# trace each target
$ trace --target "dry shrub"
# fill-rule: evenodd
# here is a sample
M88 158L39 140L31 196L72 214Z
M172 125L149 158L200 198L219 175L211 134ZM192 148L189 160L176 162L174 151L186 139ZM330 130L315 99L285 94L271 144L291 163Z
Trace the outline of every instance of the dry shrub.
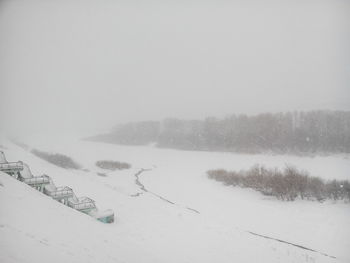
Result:
M281 200L292 201L297 198L304 199L322 201L327 200L325 199L350 201L350 185L349 181L339 181L335 180L329 181L325 181L317 177L309 176L307 172L299 170L292 166L288 165L282 170L275 168L268 169L260 165L256 165L248 170L243 170L238 172L234 171L228 171L221 169L208 171L207 174L210 179L222 182L226 185L238 186L245 188L252 188L266 195L274 196Z
M101 160L96 162L96 166L101 168L103 169L115 171L116 170L120 170L127 169L131 168L131 165L127 163L123 162L114 161L108 160Z

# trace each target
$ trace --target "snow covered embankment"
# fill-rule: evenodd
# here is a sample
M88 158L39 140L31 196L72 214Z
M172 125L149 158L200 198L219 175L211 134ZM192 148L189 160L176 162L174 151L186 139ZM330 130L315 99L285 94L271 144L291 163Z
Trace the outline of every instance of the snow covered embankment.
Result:
M158 261L144 252L134 244L130 244L127 240L122 240L114 238L109 234L110 226L99 222L88 216L65 206L6 174L0 172L0 198L1 202L0 209L0 262L12 263L25 262L136 262L141 253L147 262ZM133 253L134 249L137 249L138 253Z

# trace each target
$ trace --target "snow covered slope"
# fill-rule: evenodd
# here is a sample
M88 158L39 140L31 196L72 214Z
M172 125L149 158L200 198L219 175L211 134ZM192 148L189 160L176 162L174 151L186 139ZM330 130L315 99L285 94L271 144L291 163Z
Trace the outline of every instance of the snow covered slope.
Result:
M11 143L3 143L8 161L21 160L29 164L33 173L37 175L45 173L52 177L57 185L69 185L78 195L85 195L95 199L98 207L114 209L117 221L110 225L103 224L85 215L64 206L5 174L0 175L0 226L0 262L131 262L259 262L349 262L350 232L348 225L350 205L341 203L320 203L307 201L283 202L262 196L258 193L244 189L226 187L205 177L205 170L217 168L245 168L259 159L268 165L282 165L285 161L296 165L305 164L301 168L321 173L324 166L330 171L339 171L338 176L345 177L349 167L346 159L329 157L323 159L300 159L299 163L297 157L239 156L230 154L187 152L157 149L149 147L127 147L89 142L70 141L58 142L36 142L29 145L45 151L58 152L70 156L88 170L67 170L54 166ZM107 177L98 176L96 172L105 172L94 165L96 161L106 159L129 162L134 166L130 170L107 172ZM327 173L320 175L326 177Z
M128 243L127 239L115 238L110 225L101 223L90 217L67 207L55 201L26 185L18 181L6 174L0 172L0 198L1 202L0 209L0 262L4 262L8 263L15 262L136 262L141 256L157 263L157 259L148 254L140 247L132 243Z

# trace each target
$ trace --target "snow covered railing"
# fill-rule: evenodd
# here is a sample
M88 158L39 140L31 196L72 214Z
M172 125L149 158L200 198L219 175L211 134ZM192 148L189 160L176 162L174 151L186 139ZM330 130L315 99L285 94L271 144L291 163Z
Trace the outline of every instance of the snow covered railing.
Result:
M18 172L23 170L23 162L19 161L18 162L14 162L0 163L0 171L7 173L13 173Z
M50 183L50 177L46 175L41 175L43 176L37 176L30 178L22 178L19 180L29 185L33 185L48 184Z
M68 201L68 206L74 209L82 211L87 210L95 209L96 207L94 200L91 199L87 197L82 197L78 198L69 198Z
M69 198L68 197L68 202L66 204L70 207L74 209L87 214L104 223L110 223L114 222L114 212L111 210L100 211L95 205L95 201L88 197L83 197L77 198L73 192L73 197Z
M73 196L73 191L70 187L66 186L62 186L64 187L58 187L54 190L47 189L45 186L44 191L44 193L55 199L61 199L68 198Z
M34 176L31 172L29 166L21 161L15 162L7 162L4 152L0 151L0 171L4 172L29 185L58 201L76 210L87 214L93 217L102 222L106 223L110 223L114 222L114 212L111 210L99 211L95 204L95 201L87 197L83 197L77 198L71 188L67 186L60 187L56 187L54 183L50 177L46 175Z
M19 174L17 179L33 187L42 192L45 185L48 185L50 182L50 177L46 175L36 176L33 175L28 165L24 163L23 164L23 169Z
M8 163L8 162L5 155L3 151L0 151L0 163Z

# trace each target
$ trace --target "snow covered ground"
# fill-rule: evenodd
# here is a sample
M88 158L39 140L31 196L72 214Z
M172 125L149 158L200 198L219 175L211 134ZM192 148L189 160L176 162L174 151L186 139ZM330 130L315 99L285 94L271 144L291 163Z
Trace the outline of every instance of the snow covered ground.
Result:
M350 179L350 160L345 156L311 157L282 156L182 151L144 147L122 146L66 139L52 140L36 138L25 142L32 147L44 151L61 153L71 157L89 171L66 170L50 164L18 146L6 141L0 143L9 161L21 160L29 164L33 173L37 175L45 173L52 177L56 185L69 185L77 195L91 197L101 209L113 208L116 215L116 222L110 225L101 223L85 215L66 207L4 174L0 174L0 226L0 262L87 262L231 262L350 262L350 220L350 205L342 203L302 201L282 202L250 190L228 187L207 178L205 172L210 169L222 168L239 170L248 168L252 165L258 163L271 167L277 166L282 167L287 163L309 171L311 175L329 179ZM115 160L131 163L132 169L110 172L94 166L97 160ZM106 177L98 176L98 172L107 173Z

